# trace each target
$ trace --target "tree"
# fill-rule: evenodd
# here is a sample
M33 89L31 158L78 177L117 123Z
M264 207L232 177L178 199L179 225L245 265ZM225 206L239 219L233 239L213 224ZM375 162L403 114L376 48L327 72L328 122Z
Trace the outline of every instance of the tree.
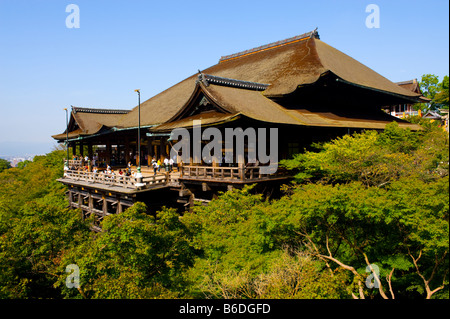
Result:
M296 173L295 177L298 182L313 182L320 181L326 183L344 183L352 181L360 181L367 186L382 186L404 176L419 175L424 179L436 178L443 175L448 175L448 137L442 130L436 127L431 127L427 130L414 132L408 129L399 128L398 123L394 122L386 126L384 132L368 131L344 136L323 144L320 152L307 152L295 155L293 159L281 161L281 165Z
M435 297L436 292L442 296L448 296L448 214L449 208L448 187L448 136L442 131L432 127L422 132L412 132L391 124L382 133L366 132L344 137L324 144L319 153L308 152L283 163L286 167L297 171L297 181L302 183L292 188L290 197L284 197L274 205L277 211L284 211L291 223L286 229L300 237L313 256L320 258L332 269L334 264L354 275L355 291L352 296L362 298L379 295L384 298L393 298L397 296L413 296L415 292L427 298ZM365 281L371 275L379 288L377 292L366 289ZM380 267L381 273L378 277L372 263Z
M192 213L185 214L182 219L193 234L193 244L201 252L192 268L185 275L191 279L191 293L193 297L222 298L343 298L347 295L345 285L341 284L346 275L338 271L333 274L323 271L325 264L316 258L306 255L299 250L290 248L294 242L290 242L293 234L285 230L286 218L282 210L277 210L259 194L252 194L252 187L245 187L241 190L235 189L222 194L207 206L196 206Z
M53 152L44 156L37 157L21 169L17 168L12 168L0 173L0 261L0 298L60 298L60 291L52 286L56 278L55 268L59 263L61 251L84 241L86 236L90 233L88 226L82 222L78 212L67 208L67 203L64 193L66 188L55 180L62 175L61 165L64 154L60 152Z
M17 168L21 169L25 168L28 164L32 162L33 161L27 160L23 161L22 161L18 163L17 164Z
M1 159L0 157L0 173L7 169L11 168L11 166L10 162L4 159Z
M189 244L189 236L179 218L178 214L172 209L164 209L158 213L157 218L146 214L146 206L142 203L137 203L121 214L107 216L102 223L102 231L79 245L63 252L59 266L59 279L56 285L61 288L65 297L78 298L176 298L183 293L183 279L181 275L188 266L192 264L193 251ZM80 270L80 289L76 290L67 288L64 283L66 278L65 267L70 264L76 264Z
M421 109L422 111L426 111L430 110L435 111L441 108L448 109L449 93L449 77L445 75L441 83L437 75L431 74L424 74L421 78L419 85L423 95L424 96L432 100L428 104L420 103L414 106L415 109Z
M343 185L310 184L294 187L291 195L280 200L274 207L279 212L282 208L291 224L290 231L297 234L312 255L323 260L332 271L336 267L344 269L353 275L355 285L353 293L354 298L361 298L381 296L382 298L413 297L415 292L428 298L447 287L446 294L448 294L448 177L429 183L412 178L401 179L384 188L364 187L359 181ZM371 275L379 290L367 289L367 279ZM376 274L374 264L380 269L380 273Z
M439 81L438 76L437 76L433 74L426 74L422 75L421 80L419 83L423 96L428 97L426 98L432 99L434 98L438 90L439 86Z
M439 89L437 93L435 95L434 100L436 107L440 108L441 109L449 109L449 76L444 76L444 77L442 81L439 85Z

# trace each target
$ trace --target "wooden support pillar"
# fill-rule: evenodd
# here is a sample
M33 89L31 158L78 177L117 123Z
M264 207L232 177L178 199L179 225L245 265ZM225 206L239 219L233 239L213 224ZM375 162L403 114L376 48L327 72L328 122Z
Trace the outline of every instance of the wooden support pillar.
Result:
M158 160L158 152L159 146L155 144L154 146L153 144L153 157L156 159L154 160Z
M93 200L94 200L90 192L89 191L88 197L89 195L88 200L88 204L89 210L88 208L89 214L93 214L93 209L94 205Z
M202 185L202 191L210 191L211 189L207 183L203 182Z
M92 164L92 160L94 159L94 152L92 150L92 143L89 143L88 146L88 150L89 162L90 160Z
M148 145L147 149L148 155L147 153L148 158L148 162L147 163L149 167L150 167L153 156L154 155L153 152L152 137L148 137L147 140L147 145Z
M244 177L245 160L244 154L237 154L237 159L239 171L239 178L242 180L244 180L245 175Z
M102 196L103 202L102 210L103 212L103 216L106 216L108 211L107 210L107 201L105 196Z
M111 143L109 140L106 143L106 163L107 165L111 165L112 150Z
M164 138L160 138L160 159L162 163L165 155L165 142Z
M183 163L180 161L178 161L178 170L180 174L181 179L183 176Z
M240 180L244 180L245 178L245 168L243 163L239 163L238 165L239 171L239 178Z
M129 138L127 137L125 137L125 159L127 166L129 161L130 162L131 160L130 155Z
M195 195L193 194L192 193L189 197L189 212L192 212L192 210L194 206Z
M118 200L116 213L119 214L123 212L122 201L121 203L120 197Z
M83 204L82 200L82 196L80 192L78 192L78 208L82 209L81 208L82 204Z
M72 208L73 195L71 190L69 188L68 194L68 198L69 206Z
M216 160L213 156L212 161L212 167L219 167L220 159L218 159Z
M189 144L192 144L187 146L190 148L189 161L189 166L192 166L194 162L193 153L194 149L193 148L193 144L192 142Z
M93 152L92 143L89 143L88 146L88 156L91 161L93 158Z
M80 141L79 146L79 152L81 157L84 158L84 145L82 141Z

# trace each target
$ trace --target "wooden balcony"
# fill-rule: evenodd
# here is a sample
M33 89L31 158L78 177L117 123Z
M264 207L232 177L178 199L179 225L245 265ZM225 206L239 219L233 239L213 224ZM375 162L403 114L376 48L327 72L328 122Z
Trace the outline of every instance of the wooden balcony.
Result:
M82 170L66 170L62 179L58 180L66 184L78 184L78 185L124 192L128 193L139 190L145 190L153 188L171 187L178 186L178 173L169 173L153 175L145 174L144 173L140 185L134 176L129 176L114 174L109 174L105 172L95 173Z
M261 174L261 167L257 166L247 167L224 167L202 166L187 166L181 166L179 178L180 180L221 182L228 183L249 183L272 180L286 179L290 177L284 170L278 169L275 174Z
M83 166L83 160L69 160L68 162L68 166L69 168L73 168L77 169Z
M141 183L133 176L128 176L116 174L109 174L104 171L95 173L84 170L65 170L64 177L58 180L67 185L71 185L96 189L118 193L129 194L164 188L177 188L181 187L181 182L193 182L227 184L241 184L280 180L284 180L290 177L287 173L279 168L275 174L263 174L260 166L244 167L227 167L205 166L188 166L180 166L176 172L165 172L154 175L153 171L147 170L143 170Z

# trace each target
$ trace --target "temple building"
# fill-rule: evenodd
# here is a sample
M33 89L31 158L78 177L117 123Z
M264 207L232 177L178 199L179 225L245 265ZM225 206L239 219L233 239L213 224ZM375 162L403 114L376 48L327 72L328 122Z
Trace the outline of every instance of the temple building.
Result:
M416 116L420 115L419 111L414 109L413 106L414 103L410 102L409 103L405 103L394 105L387 105L383 107L385 111L389 114L398 118L404 118L407 116ZM419 83L416 78L412 80L404 81L400 82L396 82L396 84L403 88L404 88L418 94L422 95ZM419 99L420 103L427 103L431 101L431 100L425 97L421 96Z
M222 161L200 162L191 156L189 161L181 162L179 157L174 158L176 168L169 173L162 170L154 174L151 161L170 157L171 148L178 142L172 131L183 128L193 133L195 123L201 123L202 131L212 127L225 134L227 129L254 128L277 129L277 160L285 159L308 148L313 142L326 141L343 135L368 129L382 130L389 123L395 121L402 127L416 130L421 128L386 113L383 108L387 106L413 104L421 101L421 93L392 82L354 59L321 41L315 30L298 36L241 52L221 57L218 63L193 75L129 110L121 110L72 107L69 124L66 131L52 137L61 143L67 143L74 155L89 159L87 164L79 160L70 160L69 166L60 182L69 186L69 201L74 208L81 208L85 215L96 214L100 222L106 214L119 213L136 201L144 201L150 207L173 206L190 208L195 202L207 203L220 191L256 182L263 189L289 181L289 176L280 169L269 174L259 162L248 163L247 154L228 163ZM113 170L125 170L130 161L134 171L140 165L143 177L137 182L135 176L110 175L99 173L110 165ZM245 142L245 152L255 151L262 145ZM228 147L222 143L224 157Z

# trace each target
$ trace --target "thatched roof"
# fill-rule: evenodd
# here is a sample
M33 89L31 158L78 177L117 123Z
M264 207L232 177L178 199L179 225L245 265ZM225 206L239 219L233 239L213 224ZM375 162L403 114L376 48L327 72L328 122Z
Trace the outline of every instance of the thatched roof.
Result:
M306 34L228 56L222 57L219 63L201 71L212 78L229 78L231 83L242 81L258 87L254 90L238 89L212 81L212 85L206 88L205 94L209 94L211 99L217 99L217 103L228 109L230 114L242 114L256 120L303 125L313 125L305 118L312 119L312 114L300 116L299 111L291 112L279 105L273 100L301 90L308 85L316 83L324 74L332 74L335 78L364 92L374 92L380 96L395 96L396 101L419 101L420 94L404 88L394 83L347 55L321 41L315 30ZM141 103L141 126L158 125L171 121L188 103L197 88L197 73ZM138 122L138 110L137 106L130 111L125 111L121 114L77 111L72 113L74 121L79 124L69 131L75 136L94 134L107 127L126 128L136 127ZM315 122L325 125L336 123L336 119L323 120L326 115L316 115ZM370 121L366 121L363 127L371 128ZM53 136L59 140L62 134ZM377 123L373 128L379 128Z
M86 108L78 107L72 107L70 119L68 126L69 133L68 136L69 139L75 138L81 136L86 136L96 134L102 130L115 127L122 116L131 111L129 110L107 109ZM57 140L62 140L66 139L66 130L63 133L51 136Z
M397 121L400 127L408 127L412 129L421 129L418 125L411 124L405 121L398 119L387 114L380 109L374 109L358 110L346 108L331 110L289 109L284 108L267 97L262 92L245 88L234 87L210 84L206 86L203 82L198 81L192 97L198 97L201 92L210 102L218 107L218 112L204 113L186 117L180 119L178 114L183 114L185 109L192 109L196 107L195 99L191 98L172 119L165 123L152 128L151 131L164 131L171 130L178 127L192 127L193 120L201 120L202 125L220 124L227 121L233 120L242 115L263 122L283 124L323 127L333 127L377 129L383 129L385 125L393 121ZM227 114L222 113L223 109Z
M347 55L326 44L314 36L310 36L305 39L284 43L258 51L251 52L231 59L225 59L221 62L202 71L203 73L215 76L253 82L270 84L262 94L269 98L288 94L293 92L303 85L311 84L317 81L321 75L330 72L347 82L369 90L375 90L389 94L393 94L408 99L417 98L421 95L405 89L394 83ZM148 125L164 123L172 117L188 100L195 88L196 75L191 76L141 104L141 124ZM136 126L138 118L137 113L137 106L131 112L123 117L118 125L122 127Z
M418 83L417 79L412 79L412 80L397 82L396 83L396 84L405 89L415 93L420 94L419 101L419 102L423 103L427 103L431 101L432 100L423 96L421 91L419 81Z
M405 81L398 82L394 82L398 85L403 88L412 92L419 93L421 93L419 82L418 83L417 79L414 79Z

